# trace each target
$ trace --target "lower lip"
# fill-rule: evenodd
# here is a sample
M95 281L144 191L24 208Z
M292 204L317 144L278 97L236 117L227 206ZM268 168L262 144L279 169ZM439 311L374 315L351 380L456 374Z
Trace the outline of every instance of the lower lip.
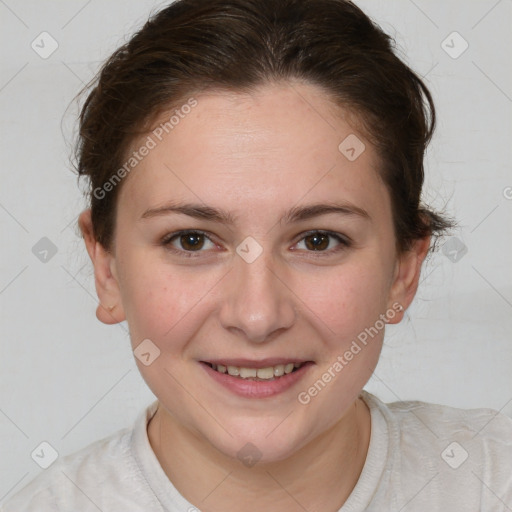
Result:
M226 373L221 373L213 369L205 363L200 363L210 377L233 393L246 398L264 398L271 397L284 392L289 389L303 377L314 363L312 362L307 362L294 372L282 376L268 381L261 380L261 381L250 380L232 376Z

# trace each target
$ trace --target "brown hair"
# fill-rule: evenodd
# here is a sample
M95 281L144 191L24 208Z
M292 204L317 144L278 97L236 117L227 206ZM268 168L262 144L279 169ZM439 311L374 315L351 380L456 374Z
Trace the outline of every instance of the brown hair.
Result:
M94 85L81 110L78 139L75 149L78 174L89 178L88 190L95 239L111 251L114 237L116 202L120 186L106 187L108 194L97 194L124 164L129 147L160 115L201 91L216 90L246 91L269 82L297 79L320 87L330 99L347 111L355 113L361 129L379 152L382 162L381 176L389 189L398 251L406 250L414 240L430 235L438 235L453 224L450 220L422 205L420 199L424 178L424 153L435 127L435 110L431 94L418 76L394 54L394 41L351 2L343 0L178 0L151 17L139 31L107 60L94 80L84 90Z

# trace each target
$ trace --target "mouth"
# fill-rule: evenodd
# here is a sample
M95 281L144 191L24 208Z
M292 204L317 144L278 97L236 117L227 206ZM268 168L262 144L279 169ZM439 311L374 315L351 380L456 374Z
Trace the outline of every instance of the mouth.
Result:
M289 362L274 364L270 364L267 362L261 362L247 363L238 365L231 362L217 363L201 361L201 363L208 366L214 371L221 374L225 374L238 379L256 381L266 381L264 382L274 381L299 370L305 365L313 362L311 361L303 361Z
M231 393L247 399L268 399L292 390L302 382L310 372L311 368L316 364L312 360L274 358L257 361L248 359L231 359L198 361L212 382Z

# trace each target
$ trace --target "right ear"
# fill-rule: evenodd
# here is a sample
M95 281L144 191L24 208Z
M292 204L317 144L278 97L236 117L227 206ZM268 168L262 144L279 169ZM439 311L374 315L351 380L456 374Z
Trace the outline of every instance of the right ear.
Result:
M99 300L96 312L97 319L106 324L115 324L125 320L125 316L121 300L121 296L115 271L115 257L100 244L95 238L94 233L91 216L90 208L83 211L79 216L78 223L84 239L87 251L94 267L95 281L96 290Z

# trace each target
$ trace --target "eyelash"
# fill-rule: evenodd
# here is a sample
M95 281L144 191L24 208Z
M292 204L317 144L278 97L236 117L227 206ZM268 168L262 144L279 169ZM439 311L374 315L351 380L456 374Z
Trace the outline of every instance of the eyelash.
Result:
M168 251L183 257L190 258L199 257L203 250L191 251L176 249L170 245L173 240L183 235L192 234L204 235L210 242L214 243L205 231L198 230L194 230L183 230L169 234L162 238L161 243ZM305 251L311 253L311 257L322 257L326 255L328 256L350 247L351 243L348 238L342 236L334 232L323 230L311 230L300 235L303 236L295 243L297 243L314 234L329 236L337 240L341 244L334 249L319 251Z

